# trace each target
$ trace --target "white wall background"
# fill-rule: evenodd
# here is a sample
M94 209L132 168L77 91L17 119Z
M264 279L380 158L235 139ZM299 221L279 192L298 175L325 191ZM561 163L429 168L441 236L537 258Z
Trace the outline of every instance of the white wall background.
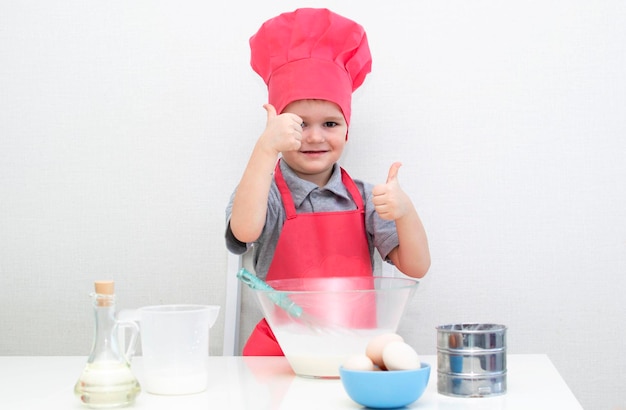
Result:
M175 302L223 304L227 255L223 242L224 208L264 122L265 88L249 67L248 38L268 17L303 6L328 6L366 26L374 59L373 73L355 95L350 143L342 163L353 176L373 182L384 181L390 163L401 160L400 181L416 202L430 237L433 264L400 329L422 354L435 354L435 325L452 322L491 321L509 325L509 353L547 353L586 409L626 409L625 312L623 297L626 281L626 4L621 1L387 1L182 1L146 0L66 1L29 0L0 3L0 355L87 355L93 330L88 294L95 279L115 278L120 308ZM223 314L212 332L212 354L221 353Z

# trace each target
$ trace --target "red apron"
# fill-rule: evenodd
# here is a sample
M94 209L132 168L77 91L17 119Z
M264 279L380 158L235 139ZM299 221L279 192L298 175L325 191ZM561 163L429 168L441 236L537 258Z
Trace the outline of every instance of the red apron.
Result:
M291 193L283 177L278 163L275 169L275 179L287 214L267 276L267 281L303 277L327 277L372 276L371 259L365 226L364 207L361 195L354 182L345 171L341 169L342 181L357 206L357 210L330 212L296 213ZM263 319L256 326L243 349L243 356L278 356L284 355L267 322ZM330 306L325 302L322 308L335 314L342 312L354 316L354 308L349 306ZM345 320L355 321L354 317Z

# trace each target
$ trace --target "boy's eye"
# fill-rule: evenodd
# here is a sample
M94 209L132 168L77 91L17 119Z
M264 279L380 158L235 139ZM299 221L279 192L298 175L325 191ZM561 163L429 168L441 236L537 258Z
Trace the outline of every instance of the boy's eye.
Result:
M333 121L327 121L322 124L322 126L327 128L331 128L335 127L339 125L337 122ZM305 122L303 122L300 124L303 129L309 126L309 124Z

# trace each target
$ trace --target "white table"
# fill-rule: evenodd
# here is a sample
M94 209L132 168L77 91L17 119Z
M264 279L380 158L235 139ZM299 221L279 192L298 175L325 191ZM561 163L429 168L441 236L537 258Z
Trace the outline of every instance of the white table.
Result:
M157 396L142 391L133 408L154 410L171 409L175 410L214 409L357 409L362 408L350 399L344 391L340 380L318 380L296 377L283 357L221 357L210 357L209 365L210 385L207 391L199 394L183 396ZM431 374L427 390L420 399L408 407L422 409L551 409L563 409L574 410L582 408L546 355L509 355L507 356L508 386L506 395L483 398L454 398L438 394L436 356L422 356L422 361L431 364ZM73 394L73 387L86 362L86 357L41 357L5 356L0 358L0 409L36 409L57 410L85 409ZM141 357L136 357L133 363L133 370L141 383L143 375Z

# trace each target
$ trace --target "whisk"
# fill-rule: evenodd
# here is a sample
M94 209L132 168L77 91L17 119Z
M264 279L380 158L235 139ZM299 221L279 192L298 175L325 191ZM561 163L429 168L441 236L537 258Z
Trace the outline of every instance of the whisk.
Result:
M241 268L237 274L237 278L247 285L251 288L257 290L264 290L269 291L268 296L272 301L276 305L287 312L292 317L297 318L301 318L303 314L303 309L290 299L288 295L282 292L274 290L271 286L261 279L244 268Z

